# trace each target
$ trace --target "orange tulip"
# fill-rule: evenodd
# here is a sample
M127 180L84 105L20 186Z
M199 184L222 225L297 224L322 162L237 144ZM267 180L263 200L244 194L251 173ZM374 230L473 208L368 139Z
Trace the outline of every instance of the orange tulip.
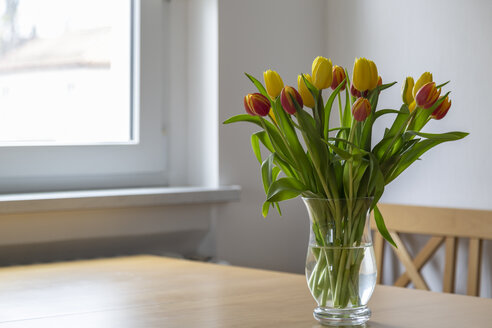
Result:
M252 93L254 94L249 94L244 97L244 106L247 113L253 116L264 116L268 115L271 106L269 101L266 97L259 93Z
M442 119L447 113L450 108L451 104L451 102L447 96L440 105L435 109L431 115L431 118L438 120Z
M353 116L357 121L361 122L363 121L370 115L371 111L371 106L369 101L365 98L362 97L357 99L357 101L353 104L352 108L352 112Z
M334 65L332 69L332 82L331 87L334 91L346 77L346 75L344 70L342 67L335 65ZM345 88L345 82L344 84L341 88L341 90L344 90Z
M299 94L297 90L292 87L289 86L285 86L282 90L280 94L281 105L286 112L290 114L295 114L296 112L296 107L294 101L293 103L293 98L295 99L301 108L303 107L303 103L301 95Z
M437 90L435 82L429 82L420 88L417 93L415 97L415 100L418 106L427 109L433 106L434 104L438 99L440 95L440 90L441 89Z

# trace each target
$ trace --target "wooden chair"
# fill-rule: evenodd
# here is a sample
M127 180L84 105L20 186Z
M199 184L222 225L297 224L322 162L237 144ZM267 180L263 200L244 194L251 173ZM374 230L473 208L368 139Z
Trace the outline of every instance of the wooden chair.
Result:
M412 282L417 289L429 290L428 286L420 274L419 271L443 243L445 244L445 262L443 282L443 292L454 293L454 288L457 244L457 238L469 238L468 264L467 295L478 296L480 276L481 254L482 239L492 239L492 211L463 209L429 207L387 204L378 204L388 229L398 248L391 247L407 271L397 279L394 285L404 287ZM432 236L427 243L416 256L412 259L400 238L399 233L412 233ZM384 240L380 233L375 230L374 239L374 247L377 265L378 273L382 272ZM373 217L370 228L377 230ZM381 274L378 274L378 283L381 283Z

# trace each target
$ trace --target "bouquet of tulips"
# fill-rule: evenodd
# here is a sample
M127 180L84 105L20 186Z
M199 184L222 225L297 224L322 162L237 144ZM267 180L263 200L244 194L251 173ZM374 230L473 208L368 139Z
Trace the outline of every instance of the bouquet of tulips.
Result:
M394 245L377 205L385 187L428 150L443 142L464 138L468 133L454 132L435 134L420 132L430 119L441 120L450 108L449 92L442 94L442 89L448 82L436 85L431 73L425 72L415 83L412 77L406 77L402 90L403 103L399 109L377 109L378 99L381 92L397 82L383 84L375 63L364 58L355 59L351 82L347 70L322 57L317 57L312 64L311 74L300 74L297 80L297 88L285 86L278 72L270 70L263 73L265 85L251 75L245 74L259 91L244 96L245 113L230 118L223 123L248 122L258 125L262 130L251 135L252 149L261 166L261 175L266 196L261 212L266 217L270 208L275 206L280 213L279 202L299 196L329 200L327 209L320 209L319 213L329 211L332 217L327 220L325 215L314 215L316 222L312 225L318 244L324 246L341 245L349 247L360 245L362 236L358 211L362 206L358 199L371 199L370 208L373 212L378 229L384 238ZM322 271L334 263L325 262L319 269L319 285L311 286L319 294L331 292L334 304L343 307L350 300L357 302L351 295L336 294L345 280L337 282L337 273L330 277ZM372 132L375 121L384 115L395 115L394 121L385 131L381 140L372 140ZM353 267L354 273L360 264L353 255L352 263L342 262L341 254L332 254L328 258L340 267ZM338 126L333 127L330 122L333 106L338 107ZM333 234L328 238L325 227L332 227ZM260 142L269 154L263 157ZM349 261L350 255L344 260Z

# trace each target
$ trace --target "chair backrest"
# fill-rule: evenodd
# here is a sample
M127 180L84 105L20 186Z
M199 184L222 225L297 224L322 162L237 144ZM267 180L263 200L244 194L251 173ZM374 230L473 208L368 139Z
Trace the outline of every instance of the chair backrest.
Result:
M383 215L387 227L398 248L392 248L404 267L406 272L396 280L395 286L406 287L411 281L417 289L430 290L419 271L443 243L445 244L445 261L443 283L443 292L454 293L456 262L457 238L469 238L468 263L467 294L478 297L480 277L481 253L482 239L492 239L492 211L481 210L430 207L388 204L379 204L378 207ZM410 233L428 235L432 236L427 243L412 260L398 233ZM374 247L378 273L382 272L384 238L376 231L374 237ZM371 224L372 230L377 230L373 217ZM378 283L381 283L381 274L378 274Z

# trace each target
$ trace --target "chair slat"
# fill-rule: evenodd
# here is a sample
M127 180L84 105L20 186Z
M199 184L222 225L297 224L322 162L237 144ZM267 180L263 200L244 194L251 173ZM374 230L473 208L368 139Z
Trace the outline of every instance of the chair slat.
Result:
M377 283L380 284L382 280L382 265L384 258L384 239L380 233L376 230L374 233L374 247L375 257L377 269Z
M480 272L481 252L481 240L478 238L470 238L468 260L468 272L467 291L467 295L478 296L479 276Z
M456 260L456 253L457 247L456 249L457 237L446 237L445 248L445 262L444 271L443 288L443 292L450 293L454 293L455 274Z
M429 289L426 283L420 275L413 262L409 254L401 240L396 232L390 232L391 236L395 242L398 248L397 249L393 248L393 250L404 266L411 280L414 284L417 289L429 290Z
M417 270L420 270L422 267L431 257L437 250L444 241L444 237L439 236L431 237L424 247L421 250L414 259L413 262ZM404 287L408 285L410 281L409 275L405 272L396 280L395 285Z

